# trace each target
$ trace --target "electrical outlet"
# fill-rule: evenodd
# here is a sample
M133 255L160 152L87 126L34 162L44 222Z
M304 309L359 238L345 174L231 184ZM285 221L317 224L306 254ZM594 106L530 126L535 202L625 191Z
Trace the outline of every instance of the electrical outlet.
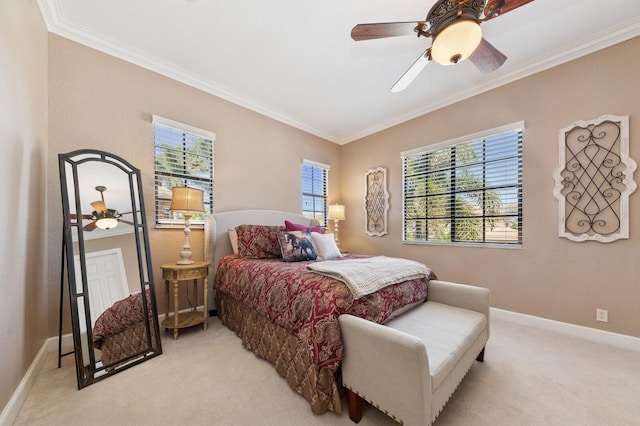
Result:
M608 310L600 309L596 309L596 320L602 322L608 322Z

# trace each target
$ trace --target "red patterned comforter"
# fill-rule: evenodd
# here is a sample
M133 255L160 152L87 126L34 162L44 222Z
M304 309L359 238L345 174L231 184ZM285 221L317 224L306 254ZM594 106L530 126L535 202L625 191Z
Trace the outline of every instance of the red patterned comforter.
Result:
M144 310L142 300L141 293L136 293L116 302L99 316L95 323L93 331L93 346L98 349L102 349L105 339L111 336L121 332L138 323L144 321ZM151 319L151 304L148 291L146 291L147 299L148 314Z
M393 285L355 301L345 284L335 279L309 272L305 267L311 262L284 262L280 259L247 259L233 254L220 260L214 281L214 288L224 292L245 303L276 324L289 330L307 345L313 362L320 367L338 366L342 358L343 351L338 320L339 314L348 313L380 323L384 322L394 311L406 305L426 298L428 280L436 277L431 273L429 279L416 279ZM342 259L358 257L350 254Z

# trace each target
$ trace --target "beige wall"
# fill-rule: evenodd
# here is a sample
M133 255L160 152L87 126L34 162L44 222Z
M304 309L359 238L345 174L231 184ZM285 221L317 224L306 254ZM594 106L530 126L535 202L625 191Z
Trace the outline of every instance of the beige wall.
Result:
M57 154L85 148L101 149L119 156L141 169L149 224L153 222L153 160L151 115L155 114L216 133L214 198L216 211L255 208L301 211L300 161L303 157L332 165L329 190L332 198L340 198L340 150L339 146L165 77L54 35L49 35L50 138L48 162L49 220L49 278L52 283L59 279L61 206ZM150 240L159 307L164 312L164 294L159 265L176 261L184 240L183 230L150 229ZM51 286L49 293L49 335L57 335L57 286ZM202 258L202 231L194 229L190 237L195 259Z
M5 406L47 336L57 336L61 232L61 208L57 154L83 148L103 149L126 159L142 170L149 221L151 216L153 186L151 119L152 113L216 132L215 191L216 211L249 208L300 210L300 158L306 158L330 164L330 201L346 203L348 220L341 223L341 244L353 252L380 253L422 260L432 266L441 278L490 287L496 307L640 337L640 322L637 317L640 289L638 253L640 233L640 195L630 196L631 239L608 244L576 243L556 237L557 203L552 194L552 173L557 164L557 130L578 119L591 119L607 113L631 115L631 156L638 160L640 144L638 88L635 77L640 66L638 38L473 98L341 147L167 78L54 35L47 36L34 1L10 0L3 2L0 17L0 148L2 188L0 192L2 229L0 267L5 282L0 300L0 318L7 326L0 328L0 408ZM402 245L401 240L401 183L400 152L520 120L525 120L524 161L524 248L517 250ZM390 198L389 233L386 237L367 237L364 233L362 202L365 170L380 165L388 168ZM159 264L175 260L184 235L180 230L150 230L155 279L160 277ZM194 230L191 237L196 257L202 257L202 231ZM595 322L595 308L609 309L610 323Z
M35 1L9 0L2 2L0 9L0 162L0 179L2 183L0 191L0 272L2 277L0 305L0 410L5 406L46 338L52 335L47 323L47 296L46 267L47 263L45 186L47 146L47 35Z
M640 195L637 190L630 198L630 239L607 244L592 242L577 243L557 237L557 200L551 195L554 186L553 171L558 165L557 130L579 120L594 119L605 114L628 114L630 118L630 156L640 161L640 90L638 86L640 37L629 41L480 95L346 145L342 149L342 201L346 206L348 220L340 224L342 246L351 251L401 256L427 262L442 279L489 287L492 291L492 306L512 311L640 337ZM525 121L524 150L524 175L523 248L515 250L402 244L402 177L400 152L515 122ZM383 237L367 237L364 231L363 195L365 171L376 166L387 166L390 197L389 234ZM609 309L609 323L595 322L595 308ZM640 172L636 171L634 180L639 181Z

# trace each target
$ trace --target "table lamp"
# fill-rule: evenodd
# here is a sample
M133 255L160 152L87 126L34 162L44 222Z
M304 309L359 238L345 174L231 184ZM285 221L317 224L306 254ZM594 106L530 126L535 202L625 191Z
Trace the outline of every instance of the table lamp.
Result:
M184 217L185 221L184 235L185 233L185 241L180 253L181 259L175 263L185 265L195 263L191 259L192 253L189 240L190 230L190 221L193 214L204 212L203 197L203 190L187 187L172 187L172 199L169 211L181 213Z
M340 247L338 233L338 221L346 219L345 212L345 206L343 205L333 204L335 205L329 205L328 220L334 220L334 238L337 246Z

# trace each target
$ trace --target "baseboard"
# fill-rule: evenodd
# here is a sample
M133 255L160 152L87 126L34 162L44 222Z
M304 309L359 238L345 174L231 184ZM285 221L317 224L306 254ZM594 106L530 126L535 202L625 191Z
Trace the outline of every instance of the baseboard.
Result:
M38 372L42 369L46 356L48 352L58 352L58 336L56 336L46 339L39 351L35 357L9 401L0 414L0 426L9 426L13 424L19 413L29 392L32 387ZM73 334L67 334L62 336L62 348L73 347ZM164 314L159 314L159 323L161 323L165 316ZM217 310L210 310L209 315L217 315ZM178 312L189 312L192 309L185 309ZM67 356L74 356L73 351ZM202 308L202 305L197 308Z
M45 340L45 341L32 362L9 401L0 415L0 426L8 426L13 424L19 413L35 381L38 372L42 369L47 353L54 350L57 351L58 337L51 337ZM63 336L63 344L73 345L72 335Z
M553 331L558 333L591 341L597 343L640 352L640 338L606 331L567 323L543 318L514 312L491 307L490 313L493 318L499 319L531 327Z
M47 351L58 351L58 337L50 337L45 343L47 346ZM62 336L62 348L69 347L73 348L74 343L73 340L73 334L69 333Z
M491 308L491 316L494 318L526 326L553 331L570 336L580 338L598 343L640 352L640 338L610 332L538 317L495 308ZM0 415L0 426L11 426L17 417L38 373L42 368L47 352L58 351L58 336L47 338L7 404ZM71 334L62 335L63 347L73 346L73 338ZM161 322L165 315L159 315ZM210 312L212 316L217 314L214 309L214 313Z

